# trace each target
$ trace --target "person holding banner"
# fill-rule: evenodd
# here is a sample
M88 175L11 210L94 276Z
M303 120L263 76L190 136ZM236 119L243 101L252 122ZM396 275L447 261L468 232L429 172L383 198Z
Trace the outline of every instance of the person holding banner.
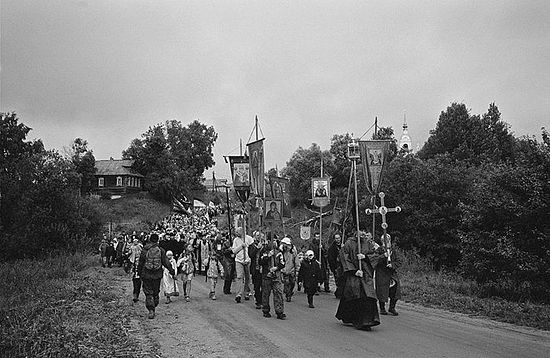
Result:
M236 303L240 303L243 295L245 300L249 300L250 293L250 289L249 285L250 281L250 266L251 260L248 254L248 247L253 244L254 239L250 235L245 235L242 227L238 227L236 230L236 235L231 249L235 257L235 266L237 278L237 293L235 299Z
M265 235L259 231L255 231L253 235L254 240L254 244L249 246L248 253L251 260L250 270L254 289L254 293L255 305L256 309L262 309L262 278L259 261L259 253L265 244Z
M262 248L259 254L259 263L261 267L262 277L262 306L263 316L267 318L271 318L270 296L273 291L273 300L274 310L278 319L284 320L287 317L284 313L283 286L282 270L285 266L284 257L276 240L272 240L270 243Z
M340 251L340 260L342 265L345 278L344 286L337 311L336 318L347 324L352 324L357 329L370 331L372 327L380 324L376 293L374 287L373 277L374 271L373 269L376 265L383 252L382 248L376 249L372 240L372 235L363 231L359 233L361 252L358 251L358 240L356 236L348 239Z

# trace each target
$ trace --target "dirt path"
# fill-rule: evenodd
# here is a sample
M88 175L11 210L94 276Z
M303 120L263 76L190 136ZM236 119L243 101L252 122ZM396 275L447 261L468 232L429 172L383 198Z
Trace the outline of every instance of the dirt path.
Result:
M176 297L170 305L161 303L157 309L157 317L153 320L147 320L143 294L135 306L131 304L131 282L129 278L119 275L113 275L124 291L133 316L130 323L131 329L129 333L136 336L143 345L144 355L167 357L491 357L550 357L550 332L520 327L438 310L400 303L400 317L382 316L382 324L369 332L359 331L341 324L334 317L338 302L333 295L323 293L315 298L316 309L308 309L305 294L298 292L291 303L285 303L286 321L263 317L260 310L256 310L252 300L236 305L233 295L223 295L221 286L218 287L218 301L208 299L209 288L204 281L204 275L194 278L191 302L187 303L182 297Z

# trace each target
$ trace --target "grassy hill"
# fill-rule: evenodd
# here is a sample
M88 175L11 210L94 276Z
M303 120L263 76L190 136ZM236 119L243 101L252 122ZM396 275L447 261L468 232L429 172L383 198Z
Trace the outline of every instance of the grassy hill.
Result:
M139 193L130 195L116 199L98 199L92 201L93 205L99 210L103 217L106 224L105 230L108 231L109 225L111 225L112 230L116 232L123 231L127 232L138 231L149 231L151 224L156 222L169 215L172 207L168 204L160 202L153 198L147 193Z

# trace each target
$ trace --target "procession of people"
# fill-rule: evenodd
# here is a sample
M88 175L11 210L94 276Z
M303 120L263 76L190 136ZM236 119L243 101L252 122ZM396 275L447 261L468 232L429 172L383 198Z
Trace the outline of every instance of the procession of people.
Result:
M339 302L336 313L336 318L361 330L369 330L380 323L380 314L397 315L396 303L400 296L399 280L395 266L389 265L387 246L392 244L388 234L375 241L369 231L351 234L343 244L340 232L333 232L330 237L332 242L327 251L319 234L315 234L309 246L302 245L299 251L289 234L279 238L276 234L253 231L250 236L242 226L233 227L230 235L229 229L220 229L216 220L212 220L201 211L185 213L174 213L154 225L150 233L120 235L110 243L105 237L99 248L103 267L117 264L126 267L133 284L132 302L137 303L143 291L149 318L154 318L162 293L166 304L172 303L174 298L181 295L186 302L192 302L192 285L196 275L203 275L209 286L209 299L216 300L218 282L223 284L222 292L226 295L233 294L236 305L253 299L256 307L267 319L274 313L277 319L286 320L284 306L293 300L295 293L303 289L308 308L314 308L314 296L322 292L332 292L329 279L331 272L334 279L334 293ZM362 250L358 251L358 236ZM385 310L388 299L390 303L388 311Z

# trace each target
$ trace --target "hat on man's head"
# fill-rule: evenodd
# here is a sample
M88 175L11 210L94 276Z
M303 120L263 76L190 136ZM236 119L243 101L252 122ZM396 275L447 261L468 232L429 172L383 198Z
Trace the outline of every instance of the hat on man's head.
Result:
M309 258L313 258L314 256L314 252L311 250L307 250L305 254L305 256Z
M281 241L282 244L291 245L292 245L290 238L286 237L284 237Z

